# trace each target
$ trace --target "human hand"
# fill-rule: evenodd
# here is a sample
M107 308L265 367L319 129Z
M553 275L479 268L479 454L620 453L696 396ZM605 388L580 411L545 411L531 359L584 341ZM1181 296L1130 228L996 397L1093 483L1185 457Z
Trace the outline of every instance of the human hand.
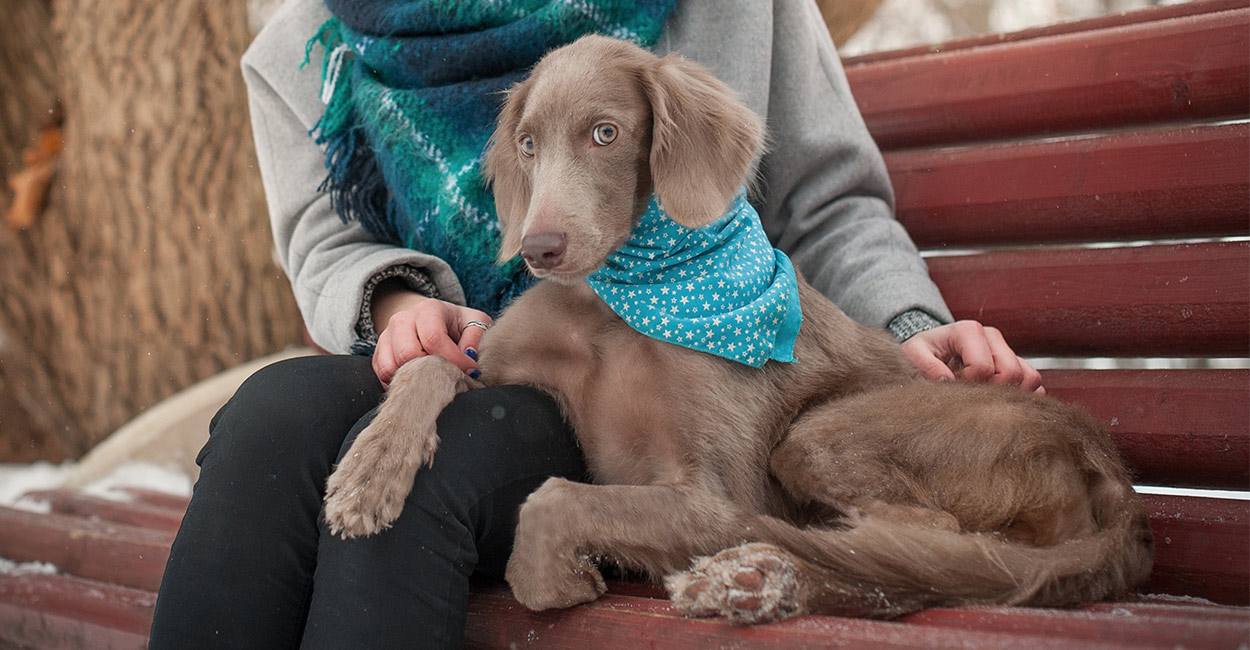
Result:
M403 305L392 312L379 336L373 357L373 369L382 383L387 386L401 365L413 359L430 355L441 356L454 364L471 377L476 378L481 374L475 354L486 328L478 324L489 326L493 320L484 312L435 299L412 295L407 297Z
M962 320L918 333L903 343L903 351L912 363L928 378L938 380L963 379L969 381L1018 386L1023 390L1044 394L1040 373L1011 350L999 330L971 320ZM958 371L951 369L952 360L963 365Z

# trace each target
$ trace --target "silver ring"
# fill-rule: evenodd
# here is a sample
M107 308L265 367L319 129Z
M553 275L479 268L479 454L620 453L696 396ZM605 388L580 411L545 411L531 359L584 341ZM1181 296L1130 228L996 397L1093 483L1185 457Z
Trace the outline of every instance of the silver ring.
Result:
M467 322L462 332L470 327L478 327L484 330L484 331L489 329L490 325L480 321L472 320Z

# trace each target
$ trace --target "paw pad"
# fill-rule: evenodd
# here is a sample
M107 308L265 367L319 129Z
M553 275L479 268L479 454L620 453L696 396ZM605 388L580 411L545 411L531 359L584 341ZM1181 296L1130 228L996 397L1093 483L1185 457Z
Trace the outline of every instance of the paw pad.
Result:
M801 613L802 607L799 596L797 567L777 548L762 544L752 544L723 551L714 557L699 559L690 571L669 577L666 582L674 606L686 616L725 616L738 623L753 624L782 620Z

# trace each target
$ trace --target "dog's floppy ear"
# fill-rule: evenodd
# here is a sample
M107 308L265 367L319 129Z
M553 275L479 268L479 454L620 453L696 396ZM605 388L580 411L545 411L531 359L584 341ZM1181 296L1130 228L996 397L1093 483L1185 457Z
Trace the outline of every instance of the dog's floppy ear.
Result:
M696 228L712 221L722 214L745 177L762 142L763 128L759 117L739 101L734 91L701 66L670 54L643 72L642 85L652 105L653 128L650 164L654 190L670 216L685 227Z
M530 182L520 165L514 139L517 127L523 113L530 86L529 82L520 82L509 89L505 102L497 120L496 129L489 141L483 162L483 171L493 190L497 215L504 233L497 259L500 264L514 258L520 252L522 223L531 198Z

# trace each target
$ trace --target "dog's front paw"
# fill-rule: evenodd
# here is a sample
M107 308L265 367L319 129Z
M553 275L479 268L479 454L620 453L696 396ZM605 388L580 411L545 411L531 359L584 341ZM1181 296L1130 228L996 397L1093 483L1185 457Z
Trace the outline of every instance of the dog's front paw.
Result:
M697 559L691 570L667 577L664 581L674 607L688 617L725 616L737 623L754 624L783 620L802 613L796 567L785 552L771 545L756 543L728 549L714 556Z
M583 487L561 478L551 478L530 495L519 511L516 535L505 576L516 599L531 610L564 608L595 600L607 590L601 574L590 557L575 550L583 545L584 538L579 531L582 522L569 521L570 504L577 500L577 491Z
M377 534L397 519L411 490L417 469L431 457L438 436L431 434L427 444L414 448L396 443L412 435L379 417L361 432L328 480L325 498L325 518L331 533L346 539Z
M548 566L519 560L515 551L507 567L506 578L517 601L529 609L536 611L565 608L596 600L607 590L601 573L588 557L580 557L574 564L552 563Z

